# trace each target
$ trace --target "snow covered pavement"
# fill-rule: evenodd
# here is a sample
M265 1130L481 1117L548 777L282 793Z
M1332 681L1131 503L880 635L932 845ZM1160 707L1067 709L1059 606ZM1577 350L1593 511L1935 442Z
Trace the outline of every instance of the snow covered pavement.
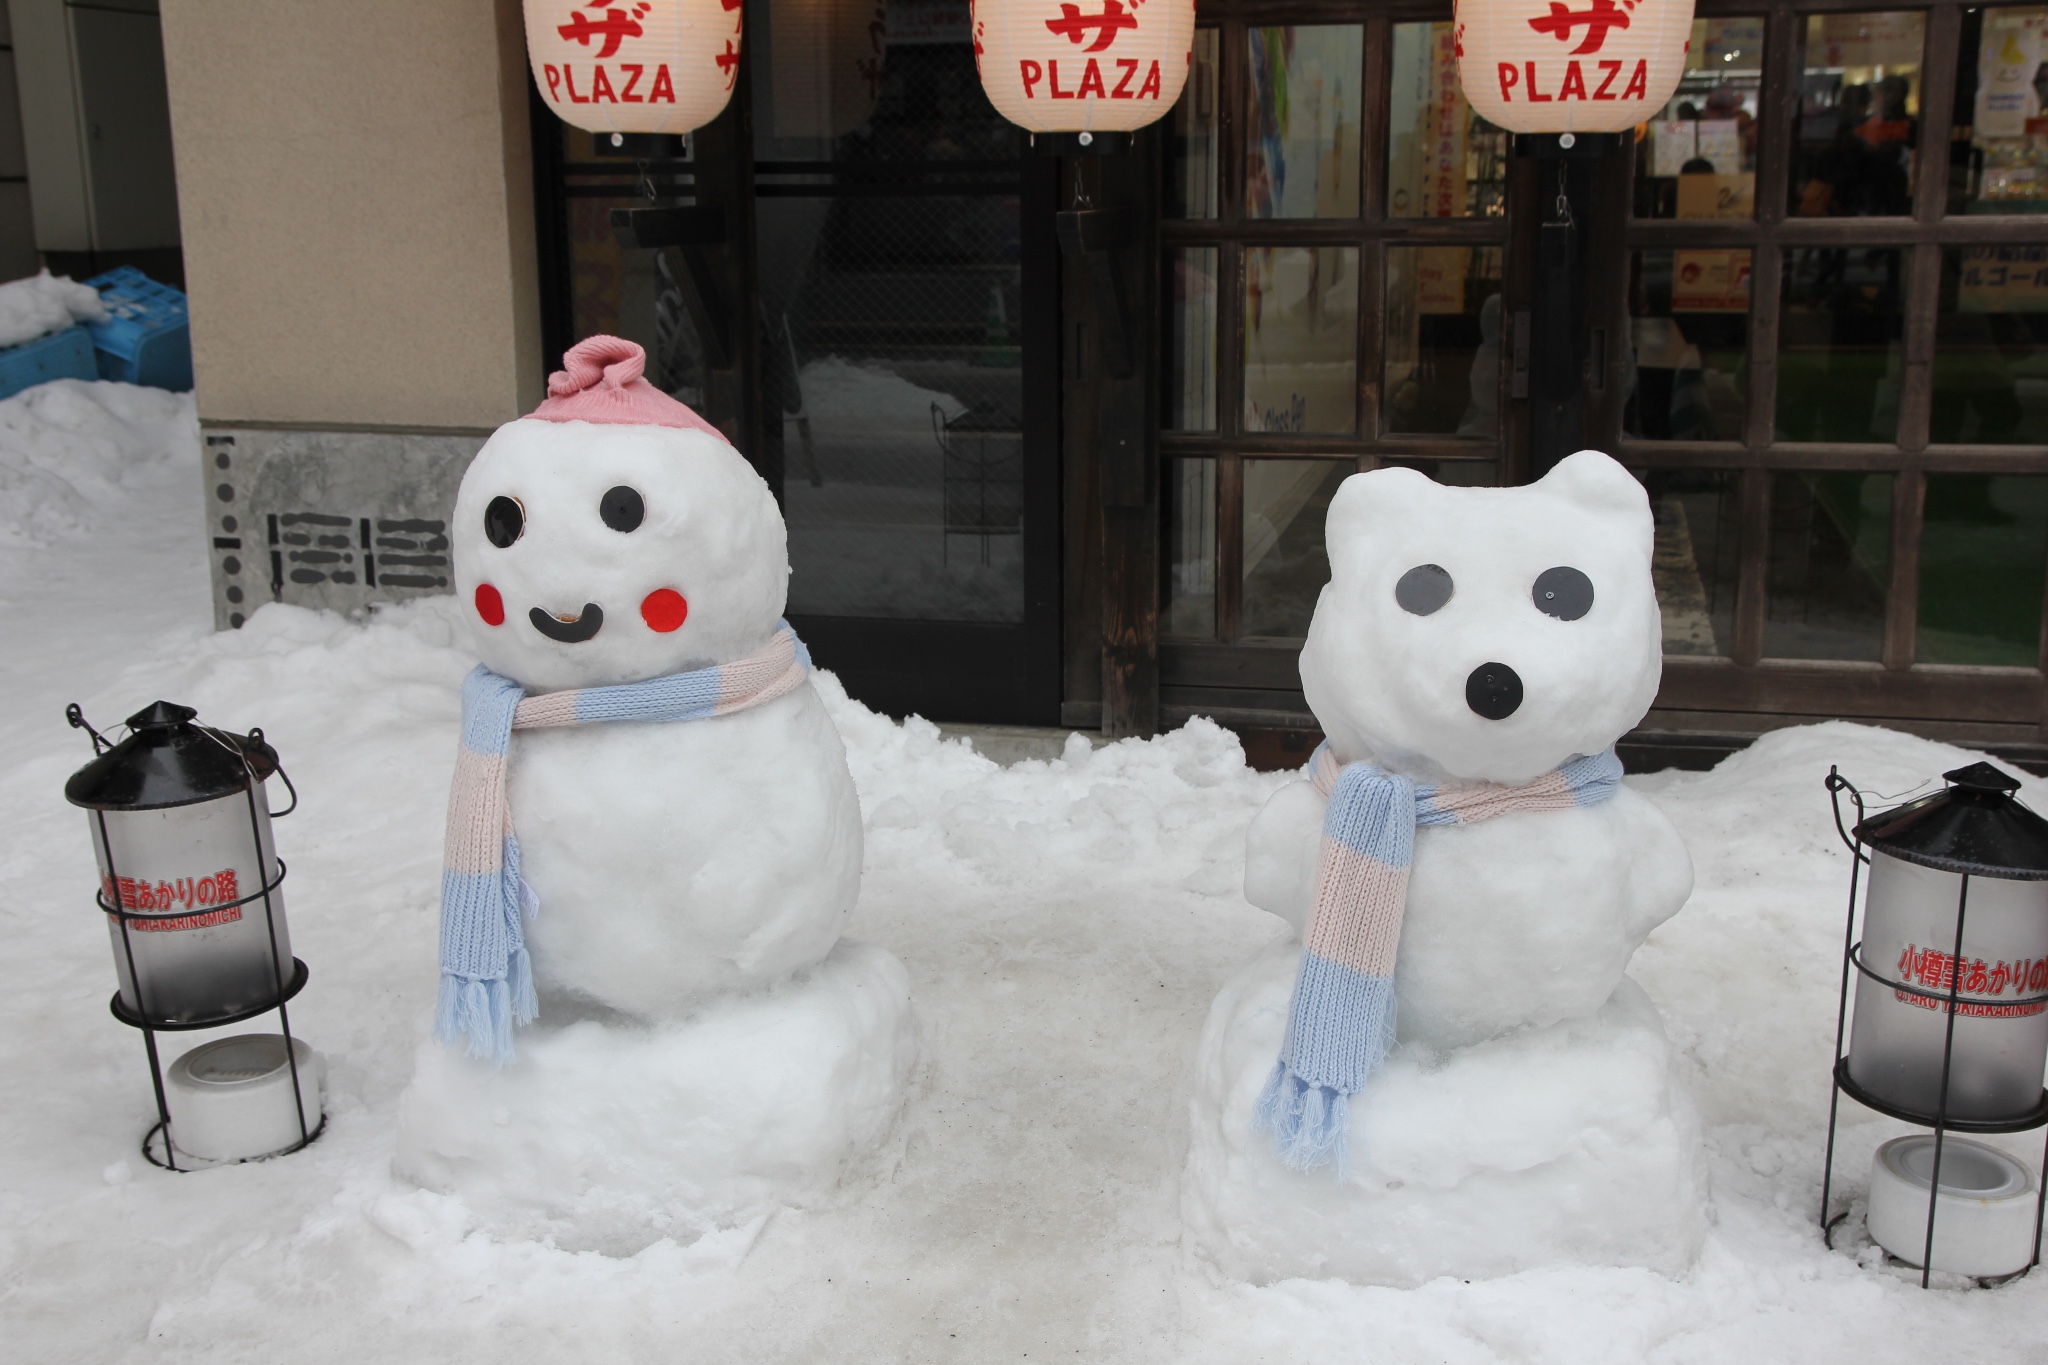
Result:
M680 1244L660 1238L624 1257L495 1238L456 1200L415 1189L390 1174L396 1107L434 996L439 843L466 650L451 602L425 601L355 622L272 605L237 633L210 633L196 430L188 398L64 381L0 405L0 926L0 1340L10 1361L1000 1360L1597 1362L2039 1360L2048 1354L2048 1276L1986 1291L1924 1293L1862 1244L1829 1254L1814 1228L1846 867L1819 782L1832 761L1870 790L1898 794L1962 760L1959 750L1841 723L1775 734L1714 772L1631 779L1667 811L1690 843L1699 890L1637 956L1634 972L1662 1011L1706 1126L1712 1224L1702 1258L1687 1276L1550 1266L1475 1285L1446 1279L1409 1292L1300 1281L1259 1288L1219 1283L1181 1246L1178 1185L1187 1145L1189 1068L1204 1015L1223 981L1284 930L1240 896L1244 827L1281 776L1249 773L1233 737L1211 725L1001 769L919 721L896 726L822 687L846 739L867 825L866 880L850 934L895 952L912 975L925 1063L883 1155L861 1161L832 1198ZM106 1015L113 979L83 820L60 791L89 750L60 714L74 698L102 728L159 696L191 703L213 724L266 729L305 799L278 828L296 950L313 969L293 1023L330 1061L329 1128L310 1150L276 1161L173 1177L144 1165L134 1148L152 1110L139 1039ZM1856 1192L1875 1144L1901 1127L1848 1107L1842 1150ZM2033 1134L2012 1149L2040 1160Z

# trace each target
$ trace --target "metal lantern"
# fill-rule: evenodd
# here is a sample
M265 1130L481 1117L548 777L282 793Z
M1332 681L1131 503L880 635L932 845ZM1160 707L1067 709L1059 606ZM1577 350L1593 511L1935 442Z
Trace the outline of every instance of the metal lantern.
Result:
M66 799L87 810L100 881L99 907L107 922L119 986L110 1006L116 1018L144 1034L160 1122L144 1137L143 1152L154 1163L179 1170L171 1125L179 1105L168 1101L154 1034L221 1027L277 1010L283 1043L271 1042L273 1085L289 1080L288 1112L300 1147L319 1130L316 1077L300 1074L304 1045L292 1043L286 1004L306 984L307 968L292 955L281 889L285 868L274 852L265 780L274 774L291 787L275 752L256 729L243 736L196 724L194 709L160 700L127 720L128 736L114 744L90 727L75 704L66 710L69 723L91 734L96 757L66 782ZM262 1076L241 1076L239 1095ZM234 1155L271 1155L275 1148ZM152 1145L163 1137L161 1160Z
M1841 828L1840 793L1850 792L1859 822L1843 836L1855 855L1845 940L1822 1215L1828 1234L1844 1215L1827 1216L1839 1094L1881 1113L1934 1129L1931 1137L1908 1140L1919 1155L1892 1153L1887 1178L1926 1182L1924 1221L1913 1221L1924 1286L1936 1260L1936 1220L1944 1204L1983 1203L1980 1186L2032 1197L2031 1257L2000 1272L2023 1271L2038 1263L2042 1215L2040 1182L2031 1175L2015 1190L2008 1171L1987 1185L1972 1178L1976 1165L2011 1160L1985 1146L1947 1139L1950 1133L2013 1133L2048 1124L2044 1066L2048 1066L2048 823L2016 800L2020 781L1986 762L1946 772L1944 790L1865 817L1861 793L1832 769L1827 780ZM1868 865L1861 940L1856 937L1857 890ZM1856 979L1853 1025L1848 1024L1849 980ZM1945 1144L1959 1172L1943 1173ZM1959 1267L1969 1260L1960 1248L1949 1259Z

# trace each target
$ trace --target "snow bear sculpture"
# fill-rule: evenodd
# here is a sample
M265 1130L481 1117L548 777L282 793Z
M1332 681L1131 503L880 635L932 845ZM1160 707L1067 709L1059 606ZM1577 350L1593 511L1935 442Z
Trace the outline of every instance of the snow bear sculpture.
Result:
M1644 1265L1675 1274L1691 1261L1703 1231L1696 1126L1654 1007L1625 970L1638 945L1689 898L1692 866L1677 832L1651 803L1622 784L1610 748L1649 708L1661 675L1661 622L1651 576L1653 521L1642 486L1605 454L1572 455L1534 485L1505 489L1443 487L1406 468L1362 473L1344 481L1327 515L1330 568L1299 662L1305 695L1328 737L1310 776L1276 791L1249 830L1245 895L1295 930L1232 980L1214 1003L1200 1047L1183 1210L1199 1247L1228 1275L1261 1282L1298 1275L1407 1287L1445 1274L1471 1280L1553 1263ZM1369 1003L1390 984L1383 1053L1370 1038ZM1332 1054L1359 1082L1315 1086Z
M468 680L443 884L441 1041L424 1047L402 1109L398 1167L427 1187L459 1193L487 1222L576 1244L619 1249L722 1224L829 1185L847 1156L889 1126L914 1054L906 972L886 951L839 940L860 888L863 825L842 742L808 677L808 657L781 618L788 575L785 526L766 483L711 425L643 380L640 346L601 336L574 347L539 410L499 429L475 457L458 492L451 538L459 598L484 664Z

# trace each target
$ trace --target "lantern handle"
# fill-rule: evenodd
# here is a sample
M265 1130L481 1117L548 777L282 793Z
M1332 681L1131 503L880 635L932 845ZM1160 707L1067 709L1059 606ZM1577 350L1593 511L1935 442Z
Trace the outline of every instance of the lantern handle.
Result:
M291 803L282 810L269 812L272 819L278 819L293 813L299 804L299 796L294 785L283 767L281 760L277 760L275 772L285 784L291 796ZM246 737L247 743L254 746L267 748L262 729L254 726ZM244 760L246 766L247 760L245 752ZM253 766L250 774L254 777ZM275 750L270 751L275 758Z
M74 702L66 706L65 717L72 728L81 728L87 731L93 741L96 754L105 752L113 746L84 717L81 706Z
M1860 791L1850 780L1840 775L1836 767L1832 765L1824 783L1830 794L1836 828L1844 844L1858 861L1867 864L1870 858L1861 851L1859 842L1853 838L1843 823L1840 793L1846 789L1856 809L1858 826L1863 822L1865 814L1864 800Z

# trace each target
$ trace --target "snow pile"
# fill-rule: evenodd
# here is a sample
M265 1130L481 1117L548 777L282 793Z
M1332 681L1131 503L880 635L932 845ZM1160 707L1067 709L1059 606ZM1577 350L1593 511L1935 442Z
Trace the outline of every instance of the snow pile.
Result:
M97 289L62 276L52 276L46 268L37 275L0 284L0 347L13 346L80 323L107 321L109 314Z
M92 508L94 538L5 561L0 662L0 931L0 1075L17 1101L0 1107L0 1332L10 1359L136 1361L937 1360L1535 1362L1539 1365L1838 1360L1918 1365L1933 1348L1994 1365L2037 1361L2048 1334L2048 1275L1985 1291L1927 1293L1883 1264L1860 1231L1870 1152L1905 1127L1844 1104L1837 1200L1854 1210L1829 1253L1815 1226L1848 858L1835 839L1820 781L1830 763L1893 798L1967 758L1953 746L1834 723L1775 734L1711 772L1631 779L1684 833L1699 883L1685 911L1653 933L1630 968L1658 1009L1702 1123L1709 1219L1700 1255L1684 1274L1552 1264L1489 1280L1438 1279L1411 1291L1299 1278L1258 1287L1217 1277L1184 1248L1179 1191L1199 1034L1212 1000L1287 930L1241 899L1245 827L1284 776L1248 773L1232 737L1201 722L1164 736L1001 769L922 723L892 724L819 687L846 740L866 824L866 872L849 933L900 958L917 1001L925 1069L882 1149L819 1201L619 1257L486 1230L490 1212L393 1175L399 1108L432 1008L441 830L468 647L452 599L423 601L356 621L267 606L241 632L210 634L197 441L189 426L166 425L148 477L114 485ZM313 970L292 1022L330 1061L328 1127L314 1147L285 1159L177 1177L153 1171L134 1152L153 1110L138 1039L106 1016L114 975L104 930L89 908L92 860L83 820L59 793L88 750L59 714L73 695L102 723L161 695L193 703L213 722L266 727L306 801L279 829L295 949ZM168 395L91 386L107 408ZM2040 1134L1992 1140L2036 1164ZM1532 1150L1559 1136L1540 1110L1530 1118ZM2048 784L2030 778L2023 796L2041 809Z
M104 382L57 379L0 402L0 542L46 543L55 535L92 528L123 533L133 532L133 518L160 515L146 496L175 468L197 492L197 475L187 471L198 435L192 395ZM187 521L179 528L197 544L197 522Z

